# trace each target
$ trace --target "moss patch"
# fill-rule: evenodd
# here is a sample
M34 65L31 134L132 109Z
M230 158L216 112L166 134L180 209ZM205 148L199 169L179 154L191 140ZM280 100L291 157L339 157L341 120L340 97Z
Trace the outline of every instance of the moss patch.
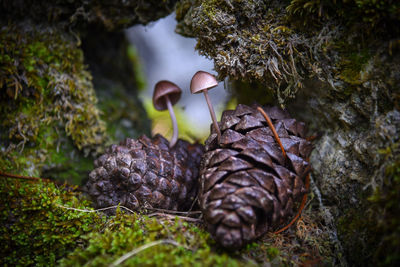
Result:
M23 30L21 26L10 25L1 27L0 34L0 127L3 129L0 134L1 159L0 164L0 170L21 174L38 175L46 165L65 163L68 157L76 158L100 153L107 140L105 133L105 124L100 118L100 113L96 106L97 101L91 81L91 77L83 63L83 54L76 44L76 40L70 36L57 33L57 28L42 30ZM61 150L66 147L72 148L65 151ZM67 152L74 153L67 156Z
M115 216L106 216L99 212L94 212L89 201L79 191L72 191L70 187L60 187L48 182L38 182L1 178L0 183L0 253L3 265L49 265L74 266L78 265L99 266L108 266L134 250L136 252L120 264L124 266L136 265L155 266L256 266L270 262L274 266L297 266L304 263L333 264L335 260L334 250L330 244L328 234L323 225L316 223L319 214L309 208L297 223L287 231L280 234L268 234L259 240L238 251L226 251L219 247L205 230L201 221L189 222L183 219L150 211L146 214L125 212L123 208L118 208Z
M91 231L97 231L103 222L102 217L95 213L86 213L70 210L66 210L60 206L66 206L76 208L84 208L89 206L89 202L83 199L77 194L67 190L63 187L59 188L52 183L18 181L14 179L9 179L1 178L0 183L0 242L2 263L6 265L39 265L44 266L53 265L70 250L83 245L83 241L82 236Z
M158 216L151 218L145 215L125 215L119 212L116 217L112 217L109 223L110 227L101 233L92 233L85 237L88 241L88 245L85 249L80 248L76 250L60 262L62 266L80 265L97 266L107 266L117 262L124 256L135 250L133 255L122 262L123 266L139 265L152 266L257 266L266 262L270 262L274 265L283 265L292 266L308 262L325 263L334 263L332 249L329 244L325 244L322 240L329 243L327 235L320 232L309 216L304 216L305 220L300 220L294 231L278 235L270 234L259 240L238 251L226 251L218 247L207 232L203 228L202 224L189 223L177 218L169 219Z

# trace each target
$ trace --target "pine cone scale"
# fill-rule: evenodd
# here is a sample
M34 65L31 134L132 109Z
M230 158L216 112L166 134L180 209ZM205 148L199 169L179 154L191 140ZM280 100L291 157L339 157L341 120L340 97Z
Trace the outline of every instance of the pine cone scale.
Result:
M228 183L238 186L243 187L256 185L257 183L258 182L254 180L247 171L237 171L239 172L234 172L228 176L225 180Z
M241 225L241 221L238 216L235 212L231 212L226 214L225 214L222 221L223 224L228 226L231 227L240 227Z
M223 170L232 171L237 171L245 169L248 169L254 166L249 162L237 157L234 157L230 156L229 158L222 162L220 166L218 168L219 171L225 171Z
M204 182L204 190L208 191L208 190L212 189L214 185L218 183L227 173L226 171L217 171L216 172L217 168L213 169L209 169L208 173L204 174L207 178Z
M241 133L234 131L230 129L227 129L221 136L220 144L223 145L228 145L238 141L244 138L244 134L243 136Z
M278 179L272 174L267 172L265 172L259 169L252 169L247 172L252 176L250 177L252 177L257 181L260 186L269 192L273 194L275 193L276 189L275 182L274 184L274 179Z
M241 151L240 154L248 157L252 160L257 163L266 165L267 167L271 167L272 169L273 165L272 160L268 153L262 149L258 148L248 148Z

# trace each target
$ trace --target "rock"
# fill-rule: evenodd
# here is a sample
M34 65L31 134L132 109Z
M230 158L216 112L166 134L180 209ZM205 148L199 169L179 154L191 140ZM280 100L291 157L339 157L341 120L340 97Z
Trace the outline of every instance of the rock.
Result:
M217 2L212 1L185 0L177 4L178 33L198 39L197 49L200 53L212 58L220 79L239 80L230 84L233 94L239 103L248 104L255 100L263 104L271 99L271 91L275 96L275 100L288 108L290 112L310 125L310 134L321 134L315 142L315 148L311 158L315 183L314 192L320 192L320 220L330 226L332 244L337 244L336 232L339 242L337 254L344 253L348 263L352 265L384 264L393 265L400 262L398 245L400 221L397 202L398 178L400 131L398 120L400 81L400 57L398 41L400 37L399 5L392 2L385 2L383 7L367 1L351 2L342 5L337 2L324 3L309 1L226 1ZM385 244L385 249L376 249L377 244Z

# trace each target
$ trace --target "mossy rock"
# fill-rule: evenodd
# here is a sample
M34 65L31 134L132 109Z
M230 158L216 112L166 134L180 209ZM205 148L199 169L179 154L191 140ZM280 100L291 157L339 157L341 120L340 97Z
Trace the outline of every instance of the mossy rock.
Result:
M321 45L304 34L299 32L295 32L286 18L285 1L209 1L187 0L179 3L176 8L178 24L176 31L180 34L196 38L198 42L196 46L200 53L214 60L214 66L221 80L227 77L238 80L244 80L248 82L259 82L265 85L264 91L272 91L282 105L286 100L294 97L296 93L303 85L302 81L316 67L321 68L322 54L314 53Z
M134 54L127 55L130 48L123 33L106 33L96 30L85 35L83 48L88 56L84 59L84 53L80 46L81 40L71 33L63 33L61 26L48 27L44 25L35 29L26 28L23 24L15 25L2 26L0 36L1 40L0 73L0 104L1 127L0 140L0 171L23 175L50 177L79 185L93 167L93 159L102 153L104 147L128 137L135 138L142 134L149 133L150 124L142 105L138 98L138 86L133 66ZM98 40L109 44L108 54L95 48ZM85 63L89 63L94 79ZM110 65L110 59L118 64ZM96 93L93 84L99 89ZM141 67L137 63L135 67Z
M57 27L48 27L31 30L21 25L10 25L1 27L0 36L1 41L0 72L0 88L2 92L0 97L1 131L0 141L1 151L1 158L0 165L2 171L30 175L38 175L50 166L60 166L68 163L71 158L77 165L70 168L79 169L79 161L87 166L87 160L80 160L89 155L98 155L102 150L108 139L105 133L106 125L100 117L100 112L96 105L97 100L91 80L92 78L83 62L83 54L77 43L77 39L72 35L60 33Z
M400 46L400 4L396 1L314 1L310 0L266 1L208 1L186 0L177 4L177 33L198 39L196 49L213 60L220 79L230 78L233 95L238 103L256 101L263 103L280 104L286 106L290 112L307 123L310 128L310 135L318 136L311 159L317 192L321 194L320 206L330 230L339 237L341 250L350 264L377 264L395 266L397 262L399 232L395 230L400 226L397 211L391 208L397 197L386 184L395 185L396 176L387 170L397 165L397 159L399 138ZM377 244L384 244L385 250L377 250Z
M365 63L372 59L376 50L384 47L389 53L395 53L399 48L400 5L395 1L329 1L293 0L289 1L265 0L244 1L240 0L228 1L214 1L183 0L179 2L176 7L178 25L176 31L181 35L197 38L196 49L202 54L214 60L214 66L221 80L228 77L234 80L243 80L251 83L258 82L264 85L264 91L267 96L272 92L280 104L290 103L290 99L295 97L297 92L304 89L308 79L318 79L327 83L334 87L346 88L345 94L350 95L348 85L342 86L343 81L352 85L363 83L368 77L362 75L361 71ZM237 89L247 92L247 89Z

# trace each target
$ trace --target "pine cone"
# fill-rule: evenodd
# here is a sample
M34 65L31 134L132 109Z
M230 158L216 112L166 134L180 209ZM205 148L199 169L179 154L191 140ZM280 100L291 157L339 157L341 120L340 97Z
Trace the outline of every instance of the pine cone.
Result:
M203 156L200 169L200 192L199 201L208 229L216 241L226 248L238 248L287 221L296 209L296 204L306 192L304 181L310 169L309 165L305 160L311 152L312 144L305 139L305 124L289 117L287 112L276 107L262 108L270 117L276 129L287 155L285 159L282 151L274 138L273 134L265 119L257 109L257 104L251 107L239 104L235 110L224 111L220 122L221 138L220 143L217 142L217 134L213 132L206 141L206 152Z
M160 135L156 135L152 140L145 136L135 140L128 138L119 144L110 146L105 154L101 156L94 162L95 168L89 175L89 180L86 187L97 208L103 208L120 204L135 211L141 208L157 208L175 210L185 210L190 208L198 192L198 170L204 146L197 144L191 144L180 139L171 150L168 141Z

